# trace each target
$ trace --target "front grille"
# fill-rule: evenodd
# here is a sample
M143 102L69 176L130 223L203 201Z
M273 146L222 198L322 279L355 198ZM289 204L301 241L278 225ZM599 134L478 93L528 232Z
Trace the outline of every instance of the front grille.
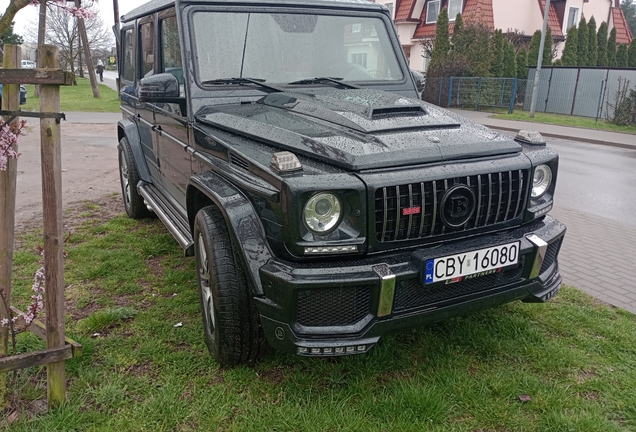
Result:
M381 242L389 242L410 239L431 238L460 231L472 230L498 224L515 219L522 214L528 190L528 175L526 170L514 170L501 172L408 184L377 189L375 193L375 227L377 240ZM442 222L440 215L440 202L446 190L458 184L466 185L474 192L476 200L475 211L465 224L457 228L448 228ZM403 209L420 207L420 213L403 215Z
M555 262L561 241L563 239L559 239L548 245L540 271L540 274L542 274Z
M364 318L369 312L371 300L371 286L358 286L354 287L341 287L321 289L308 289L299 291L297 299L297 322L304 326L326 326L354 324Z
M395 294L394 301L393 312L397 313L413 309L423 308L445 300L456 299L466 295L473 294L499 286L514 283L522 280L522 275L525 262L525 256L520 257L518 267L501 272L460 282L430 287L423 285L419 279L410 279L398 283Z

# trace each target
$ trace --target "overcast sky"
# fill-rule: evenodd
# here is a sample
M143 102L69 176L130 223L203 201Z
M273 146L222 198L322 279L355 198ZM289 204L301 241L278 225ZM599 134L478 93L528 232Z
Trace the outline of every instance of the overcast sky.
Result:
M14 31L18 34L22 35L25 33L30 21L37 22L39 6L35 6L29 5L16 13ZM100 0L96 3L99 8L101 18L108 26L110 28L114 25L113 4L113 0ZM119 14L120 16L141 5L147 2L149 0L119 0ZM4 13L9 3L9 0L0 0L0 14Z

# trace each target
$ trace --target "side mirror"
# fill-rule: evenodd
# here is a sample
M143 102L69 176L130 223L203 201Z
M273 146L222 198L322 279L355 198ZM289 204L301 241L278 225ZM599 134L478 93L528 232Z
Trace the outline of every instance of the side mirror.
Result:
M178 79L173 75L169 73L161 73L141 79L139 83L138 95L141 102L164 102L168 103L173 102L177 102L180 98L180 92Z

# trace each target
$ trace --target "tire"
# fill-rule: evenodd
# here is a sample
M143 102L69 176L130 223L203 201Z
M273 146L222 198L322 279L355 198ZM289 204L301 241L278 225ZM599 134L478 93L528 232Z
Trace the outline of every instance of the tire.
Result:
M139 219L154 217L156 215L148 209L143 198L138 192L136 187L140 179L136 163L128 142L124 136L120 141L118 148L119 170L122 195L126 212L130 218Z
M229 234L225 220L219 209L213 205L200 210L196 216L194 226L194 241L198 283L205 340L212 356L222 367L253 363L266 353L268 346L260 322L259 314L252 300L242 261L238 256Z

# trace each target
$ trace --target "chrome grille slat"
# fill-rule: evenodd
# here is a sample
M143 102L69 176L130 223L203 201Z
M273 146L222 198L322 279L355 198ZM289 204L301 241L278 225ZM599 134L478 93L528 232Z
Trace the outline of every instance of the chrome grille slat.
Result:
M519 216L520 205L522 200L523 194L522 195L523 187L523 179L524 181L523 175L523 171L519 169L519 189L517 203L514 215L514 219L515 218Z
M506 211L504 215L504 220L508 218L509 213L512 200L512 186L513 182L512 173L511 171L508 171L508 175L509 185L508 191L507 204Z
M426 207L425 206L425 186L424 182L420 182L421 192L421 216L419 233L419 237L422 237L424 228L425 218L426 213L425 212Z
M437 211L437 198L436 181L432 181L432 186L433 208L432 215L431 231L430 233L431 237L434 233L435 226Z
M386 187L384 188L383 189L383 195L384 211L384 215L382 232L381 241L384 241L386 233L386 230L388 218L388 208L387 191Z
M525 208L530 185L526 180L529 170L515 170L465 176L453 177L387 187L377 188L375 192L375 208L372 213L375 217L375 238L381 242L391 242L418 239L431 239L464 231L468 232L516 220L522 216ZM456 228L451 228L442 223L438 213L444 210L439 204L440 197L447 190L456 185L465 185L472 190L476 197L476 208L466 223ZM401 214L405 208L411 209L421 205L419 213L409 214ZM393 199L395 199L395 208L393 208Z
M399 232L400 218L400 190L400 186L396 186L396 221L395 226L394 241L397 240Z

